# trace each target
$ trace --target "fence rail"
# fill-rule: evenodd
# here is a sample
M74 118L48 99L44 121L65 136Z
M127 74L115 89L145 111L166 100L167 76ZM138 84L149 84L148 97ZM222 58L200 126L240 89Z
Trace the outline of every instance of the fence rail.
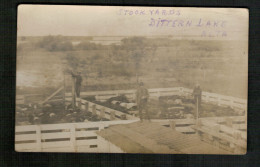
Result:
M221 106L228 106L234 109L242 110L247 111L247 100L230 96L227 96L203 91L202 94L202 101L206 102L207 103L212 103ZM114 90L112 91L101 91L85 92L81 92L81 97L92 96L96 96L94 97L98 100L106 100L112 97L118 96L121 95L125 95L128 99L133 100L135 99L135 90ZM193 90L191 89L186 88L182 87L175 87L171 88L160 88L150 89L148 90L151 97L171 96L172 95L191 96ZM26 99L26 96L21 95L17 95L16 98L16 102L17 104L21 104L25 103ZM71 93L67 93L65 94L66 98L70 98L72 95Z
M246 117L223 117L219 118L203 118L199 119L198 125L197 126L193 126L194 129L199 132L201 139L202 140L219 147L232 152L234 153L243 154L246 152L247 144L247 131Z
M95 133L95 132L100 130L106 128L111 125L132 123L139 120L117 120L115 121L105 121L97 122L77 123L54 124L40 125L36 125L16 126L15 131L15 143L16 141L15 147L16 151L52 151L59 152L57 151L78 152L109 152L108 148L113 149L120 151L120 149L110 143L106 141ZM194 119L188 119L152 120L152 122L156 122L161 125L170 127L178 131L183 133L190 134L200 131L202 137L205 133L212 140L211 142L218 140L228 142L228 148L237 146L242 149L245 149L246 145L246 132L235 129L236 125L244 125L246 121L245 117L221 117L217 118L204 118L200 119L201 126L197 127L195 126L196 122ZM232 128L225 125L220 125L226 120L232 120L233 126ZM205 137L201 140L206 140Z
M105 118L109 120L118 120L123 118L124 115L126 120L134 120L138 119L138 118L129 114L127 114L117 110L94 103L83 99L77 99L76 103L78 104L76 105L81 107L81 109L92 112L93 115L96 115L100 117L101 118ZM71 101L71 98L66 97L68 98L64 99L67 101Z
M221 106L228 106L234 109L242 110L247 111L247 100L230 96L227 96L214 93L206 92L202 91L202 101L206 102L207 103L212 103ZM82 92L81 95L82 97L91 96L95 96L97 100L106 100L112 97L114 97L120 95L124 95L131 100L135 99L135 90L114 90L112 91L104 91L86 92ZM164 88L148 89L150 97L154 97L169 96L173 95L190 96L192 95L193 90L191 89L180 87L176 87L172 88ZM71 97L71 93L66 93L66 97Z
M57 152L62 151L75 152L79 152L80 150L84 152L98 152L103 149L104 143L107 142L94 132L106 128L111 125L121 124L125 124L134 122L137 120L125 120L123 121L107 121L99 122L77 123L55 124L38 125L16 126L15 131L15 151L53 151ZM118 149L110 143L110 148ZM82 150L83 146L85 148Z
M120 152L120 149L112 145L110 146L104 145L105 141L104 139L94 133L97 130L103 129L110 125L121 124L125 124L137 121L137 118L128 114L81 99L78 105L83 109L91 112L102 118L105 118L111 121L96 122L78 123L40 125L16 126L15 145L16 151L50 151L87 152L89 151L94 152L110 148L116 149ZM195 120L179 119L181 120L153 120L153 121L165 126L169 126L183 133L192 133L199 132L203 140L227 149L230 149L234 152L245 152L246 148L247 134L247 100L243 99L206 92L202 92L202 101L209 103L213 103L220 106L228 106L232 108L245 111L245 116L225 117L200 118L199 123L200 126L195 126ZM181 87L176 87L174 88L169 88L149 89L149 93L151 97L171 96L171 95L192 96L192 91L193 90ZM135 99L135 90L117 90L115 91L108 91L86 92L81 93L82 97L94 95L98 99L105 100L111 97L121 95L125 95L130 99ZM27 100L21 96L17 96L18 104L23 103ZM71 100L71 94L66 92L66 100ZM125 115L127 120L119 120L123 115Z

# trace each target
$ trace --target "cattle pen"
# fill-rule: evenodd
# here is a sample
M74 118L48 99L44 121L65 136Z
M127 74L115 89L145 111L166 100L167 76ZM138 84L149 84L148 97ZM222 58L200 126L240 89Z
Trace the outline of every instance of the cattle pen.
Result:
M50 152L110 152L125 153L130 152L126 149L122 149L118 143L114 142L99 134L101 131L105 132L114 127L134 124L138 122L139 118L134 115L128 114L122 112L84 99L84 97L93 96L97 99L102 101L120 95L124 95L129 99L134 99L135 95L135 90L115 90L111 91L81 92L81 98L76 102L82 111L89 112L101 118L107 119L106 121L90 122L65 123L55 124L27 125L15 126L15 150L20 151L39 152L37 151ZM202 143L206 143L217 148L233 154L245 154L247 145L247 101L243 99L206 92L202 92L202 102L209 103L219 106L227 106L236 111L243 111L244 115L234 116L209 117L186 119L152 119L152 123L159 127L167 128L182 134L190 136L192 141L195 136L199 138ZM177 95L182 96L190 96L192 92L191 88L175 87L173 88L163 88L149 89L150 98L157 98L165 96ZM26 103L26 96L17 96L16 103ZM65 101L71 101L72 93L65 93ZM129 137L128 140L138 143L138 137ZM175 153L190 153L183 149L175 151ZM129 134L133 133L133 136L137 136L140 134L133 130ZM149 147L139 142L144 148ZM119 130L121 136L125 134ZM52 96L49 100L56 97ZM152 140L150 137L146 140ZM155 142L156 145L161 142ZM194 151L193 153L202 153ZM151 153L154 150L150 149ZM145 122L144 124L150 124Z

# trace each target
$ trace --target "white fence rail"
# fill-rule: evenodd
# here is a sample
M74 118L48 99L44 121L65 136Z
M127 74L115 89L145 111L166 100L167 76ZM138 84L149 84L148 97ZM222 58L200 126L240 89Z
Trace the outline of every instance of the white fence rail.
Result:
M207 103L212 103L221 106L228 106L234 109L237 109L247 111L247 100L230 96L227 96L214 93L206 92L202 91L202 101L206 102ZM124 95L131 100L135 99L135 90L115 90L113 91L104 91L86 92L82 92L81 95L82 97L91 96L95 96L97 100L106 100L112 97L114 97L120 95ZM172 88L163 88L149 89L149 93L151 97L171 96L172 95L191 96L193 91L194 90L186 88L180 87L176 87ZM66 97L71 97L71 93L66 93Z
M115 97L121 95L125 95L127 98L132 100L135 99L135 94L136 90L114 90L112 91L103 91L85 92L81 92L81 97L92 96L96 96L94 97L98 100L106 100L112 97ZM179 92L179 87L174 87L176 88L169 88L149 89L149 95L152 97L168 96L171 95L179 95L180 91ZM66 97L71 97L71 93L66 93Z
M246 153L247 143L247 122L246 117L240 116L236 117L222 117L204 118L200 118L197 126L192 127L197 131L199 132L201 139L202 140L211 144L219 147L226 150L230 151L234 153L242 154Z
M53 151L58 152L62 151L71 152L109 152L109 149L118 150L115 152L120 152L120 149L105 140L94 132L105 128L111 125L132 123L138 120L118 120L116 121L107 121L97 122L77 123L55 124L42 125L38 125L16 126L15 133L15 147L16 151L47 151L45 152ZM237 146L242 149L245 149L246 145L246 118L241 116L237 117L227 117L201 118L199 128L195 127L196 121L193 119L181 119L159 120L152 120L152 122L156 122L161 125L168 126L180 132L188 134L194 133L198 130L202 135L204 141L205 139L205 134L209 137L211 142L222 141L228 142L228 148ZM231 120L231 127L222 124Z
M108 107L103 106L83 99L77 99L76 103L78 107L79 105L80 107L80 108L86 111L92 112L93 115L96 115L100 117L101 118L105 118L109 120L119 120L124 118L124 115L126 120L134 120L138 119L138 118L129 114L121 112L122 111L115 110ZM66 101L71 101L71 98L68 98L67 96Z
M38 125L16 126L15 131L15 150L18 151L30 151L28 152L34 151L53 152L51 151L58 152L62 151L71 152L99 152L105 149L107 146L105 147L106 141L94 132L105 128L109 126L109 125L124 124L135 122L137 120L125 120L123 121L107 121L99 122L77 123L55 124ZM117 149L120 153L120 149L117 148L110 143L109 148Z
M202 92L202 101L203 101L207 103L212 103L221 106L228 106L234 109L238 109L242 110L247 111L247 100L245 99L237 98L235 97L222 95L214 93L206 92ZM181 94L185 96L189 96L192 95L192 90L190 89L184 88L180 88Z
M206 92L202 91L202 101L206 102L207 103L212 103L221 106L228 106L234 109L242 110L247 111L247 100L230 96L227 96L214 93ZM96 96L94 97L98 100L106 100L112 97L118 96L120 95L124 95L131 100L135 100L135 90L115 90L111 91L101 91L85 92L81 92L81 97L92 96ZM171 96L172 95L191 96L192 94L192 89L185 88L181 87L176 87L172 88L161 88L149 89L149 93L151 97ZM19 104L23 104L26 100L26 96L18 95L16 97L16 103ZM71 93L66 93L66 97L68 100L71 96Z

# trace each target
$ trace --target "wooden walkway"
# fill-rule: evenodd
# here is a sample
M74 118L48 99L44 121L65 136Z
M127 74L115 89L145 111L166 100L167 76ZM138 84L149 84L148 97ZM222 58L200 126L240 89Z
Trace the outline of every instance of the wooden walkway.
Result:
M101 136L118 147L120 147L124 152L129 153L167 153L167 154L171 153L176 154L176 153L183 154L231 154L231 152L226 151L219 148L206 143L200 140L196 134L188 135L183 134L172 129L167 127L162 126L157 123L151 122L143 122L145 123L138 122L122 125L113 125L106 129L97 132L97 134Z

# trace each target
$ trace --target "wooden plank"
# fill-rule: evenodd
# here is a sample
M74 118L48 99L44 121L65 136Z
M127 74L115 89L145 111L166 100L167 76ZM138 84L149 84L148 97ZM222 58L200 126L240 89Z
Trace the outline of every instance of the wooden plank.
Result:
M37 151L41 151L42 150L41 143L41 130L40 126L36 126L36 137Z
M217 101L220 97L220 103L226 104L228 103L224 101L234 101L234 104L240 104L243 106L245 106L247 104L247 100L246 99L242 99L230 96L221 95L219 94L206 92L202 92L203 100L205 99L203 98L210 98L211 100L212 101L217 102ZM160 95L163 95L165 91L165 93L170 92L177 92L186 94L190 94L194 91L191 89L180 87L176 87L172 88L163 88L149 89L150 96L158 96L158 92L160 92ZM114 91L102 91L88 92L84 92L80 93L84 96L91 95L104 95L102 96L110 95L129 94L134 94L136 90L116 90ZM68 97L71 96L71 93L66 93L67 98ZM172 93L168 93L170 94ZM224 102L221 102L222 101Z
M122 124L126 124L138 121L136 120L116 120L114 121L108 121L92 122L76 123L74 123L76 128L76 129L85 128L89 128L102 127L106 127L110 125Z
M40 104L44 104L45 103L53 97L63 89L64 87L63 86L61 87L54 92L54 93L49 96L44 100L41 102L40 103Z
M70 125L72 124L66 123L64 124L50 124L40 125L42 131L45 130L61 130L70 129Z
M133 94L137 91L135 90L115 90L113 91L101 91L85 92L81 92L81 95L84 96L98 95L99 96L110 96L124 94ZM170 91L174 92L179 90L179 87L175 87L173 88L162 88L148 89L149 93L151 93L163 91L165 92ZM66 95L67 97L71 96L71 93L66 93Z
M204 120L202 122L203 125L209 128L211 127L218 126L216 125L220 126L220 131L224 132L225 133L230 135L234 135L236 133L241 135L242 139L247 140L247 136L245 132L242 132L233 128L225 126L226 125L220 125L210 121Z
M36 134L25 134L23 135L15 135L15 141L25 141L32 140L36 140Z
M156 142L153 140L131 130L122 126L115 126L111 129L114 131L124 136L125 136L133 141L137 142L138 143L142 146L151 150L155 153L177 153L177 151L172 149L168 149L170 148L164 145L161 145Z
M16 126L15 128L15 132L23 132L32 131L36 131L36 125L27 125L23 126Z
M100 109L105 108L105 111L110 113L110 112L114 111L117 116L122 116L120 115L125 114L128 120L129 119L137 119L137 118L132 116L128 114L123 113L121 112L107 107L93 103L86 100L81 99L83 100L82 101L85 105L85 103L89 103L90 106L96 105L96 109L102 110ZM110 117L110 115L105 114L106 119L109 119ZM100 115L100 112L97 114ZM117 119L119 118L114 118Z
M226 134L217 133L208 128L204 126L196 129L202 132L210 135L221 139L224 140L229 141L227 142L233 143L241 147L246 148L247 144L246 141L242 140L236 140L232 137L225 135Z
M51 139L66 138L70 138L70 132L57 132L53 133L42 133L41 136L42 139Z
M70 130L70 143L73 150L74 148L74 151L77 151L76 142L76 137L75 126L73 125L71 125Z
M104 113L103 117L104 115L104 119L105 118L109 120L110 118L110 114ZM96 111L97 115L100 115L98 116L102 115L102 111L99 111L102 109L97 109Z
M95 132L91 131L76 131L76 137L86 137L97 136L97 134Z
M75 127L76 129L91 128L98 128L104 124L104 121L100 121L102 122L89 122L79 123L75 123Z
M207 120L214 121L216 123L221 123L225 122L227 118L229 118L233 120L234 121L245 121L246 119L246 117L244 116L228 116L226 117L209 117L199 118L202 120Z
M69 141L57 141L53 142L43 142L42 145L42 149L48 148L52 148L65 147L71 146L71 142Z
M25 143L21 144L15 144L15 150L18 151L32 150L36 150L37 144L35 143Z

